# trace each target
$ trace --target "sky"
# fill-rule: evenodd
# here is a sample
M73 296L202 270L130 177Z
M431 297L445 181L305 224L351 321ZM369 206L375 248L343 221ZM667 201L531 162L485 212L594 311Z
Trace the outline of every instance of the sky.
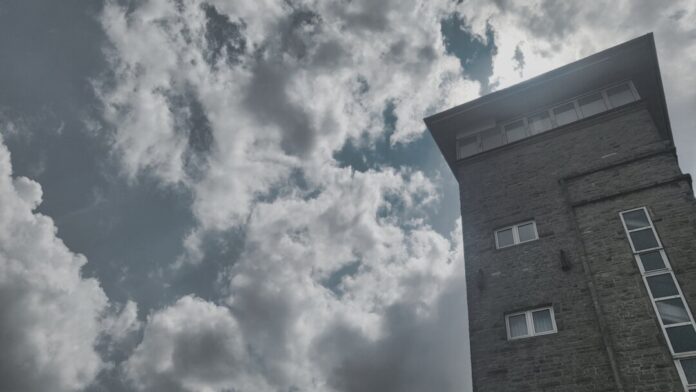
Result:
M683 172L696 173L696 88L696 43L696 2L600 0L590 2L397 0L310 1L128 0L80 1L4 0L0 2L0 343L0 391L336 391L470 391L470 379L462 234L457 184L425 127L422 118L652 31L654 35L678 154Z

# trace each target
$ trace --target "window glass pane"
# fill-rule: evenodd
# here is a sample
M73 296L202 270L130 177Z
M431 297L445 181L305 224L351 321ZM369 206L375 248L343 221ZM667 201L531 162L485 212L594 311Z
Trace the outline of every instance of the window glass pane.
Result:
M628 84L624 84L608 89L607 93L610 103L613 107L617 107L634 101L635 99L631 90Z
M645 213L645 210L641 209L623 213L623 218L625 223L628 230L631 230L650 226L650 222Z
M696 331L693 325L689 325L665 328L673 349L675 353L687 352L692 351L696 351Z
M485 131L481 133L481 140L482 146L484 151L503 145L501 132L497 129L492 129Z
M674 295L678 295L677 288L670 273L652 276L646 278L651 292L654 298L658 298L670 296Z
M528 122L530 129L532 135L540 133L548 130L552 128L551 118L547 112L542 112L528 117Z
M689 358L680 360L683 371L685 375L688 384L696 384L696 358Z
M507 142L510 143L527 137L525 125L523 120L520 120L513 123L506 125L505 129L507 137Z
M546 310L536 311L532 313L535 333L542 333L546 332L553 331L553 327L550 310L548 309L544 309Z
M647 228L629 233L631 237L635 250L639 251L647 249L656 248L659 246L656 238L651 228Z
M500 248L512 245L514 245L514 241L512 228L503 230L496 232L498 247Z
M567 124L576 121L578 118L573 102L554 108L553 110L556 120L557 125L559 126Z
M639 255L643 268L646 272L651 271L662 269L666 267L660 251L655 251L651 252L645 253Z
M526 314L521 314L519 315L511 316L508 318L510 330L510 337L512 338L524 336L527 336L528 334L526 319Z
M607 109L602 96L600 92L595 94L581 98L578 101L583 117L588 117L593 115L607 110Z
M457 155L459 159L464 158L470 156L479 152L478 141L476 135L471 137L461 138L457 139L457 150L458 154Z
M690 320L681 297L660 301L656 301L656 305L661 318L665 325L680 323L685 322L689 322Z
M524 242L534 240L537 238L536 233L534 225L534 223L527 223L529 224L525 224L518 226L518 233L520 242Z

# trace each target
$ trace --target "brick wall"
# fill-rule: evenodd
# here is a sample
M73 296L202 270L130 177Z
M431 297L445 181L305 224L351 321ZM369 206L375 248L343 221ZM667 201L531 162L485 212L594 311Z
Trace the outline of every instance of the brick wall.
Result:
M666 247L669 241L683 241L672 251L677 277L696 273L695 248L685 245L694 238L696 208L690 190L683 186L666 185L601 201L602 197L639 186L648 186L661 179L678 176L680 172L669 144L661 140L647 110L638 102L622 108L463 160L457 166L465 243L473 379L475 391L558 391L612 391L616 389L589 286L590 277L595 283L611 346L615 346L617 366L627 391L679 390L675 370L666 347L660 340L661 333L630 251L621 227L610 226L619 218L615 210L608 215L601 208L625 210L637 205L653 205L657 200L639 197L662 192L671 196L662 198L662 202L679 207L658 209L666 218L656 223ZM505 313L547 305L553 305L558 329L556 334L510 341L506 338ZM539 240L503 249L495 249L494 229L530 219L537 222ZM686 223L691 225L691 231L668 236L660 230L675 230ZM572 266L568 272L561 269L560 250L567 254ZM688 301L696 294L696 287L683 287ZM600 200L573 208L572 204L588 200ZM583 260L592 273L583 268Z

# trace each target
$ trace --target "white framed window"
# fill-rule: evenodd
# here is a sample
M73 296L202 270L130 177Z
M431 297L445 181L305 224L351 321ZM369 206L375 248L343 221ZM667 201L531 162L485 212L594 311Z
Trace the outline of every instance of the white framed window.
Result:
M678 371L687 391L696 391L696 324L690 309L676 280L666 253L655 229L646 206L620 212L621 220L659 323L675 362Z
M503 137L502 133L499 127L497 127L481 132L480 135L482 150L486 151L500 146L504 144Z
M527 242L533 241L538 239L538 235L535 221L532 220L499 229L495 231L496 248L499 249Z
M688 391L696 391L696 357L692 357L688 358L684 358L674 361L677 365L677 369L680 376L684 384Z
M481 151L478 135L474 134L475 135L463 136L457 137L457 158L460 159L473 155Z
M528 122L530 130L532 135L535 135L544 132L553 128L553 124L548 110L539 112L528 117Z
M550 306L519 312L513 313L506 315L506 323L508 340L512 340L556 333L557 330L553 308Z
M505 132L506 138L506 142L509 143L529 137L529 135L527 131L526 120L527 119L523 118L516 121L514 121L503 126Z
M583 117L589 117L595 114L603 112L607 110L607 106L604 99L602 92L598 92L579 98L578 101L580 111Z
M663 248L662 247L656 232L648 215L648 210L644 207L636 209L622 212L621 215L623 224L628 236L632 248L634 253L640 253Z
M623 83L607 89L606 90L606 94L612 107L614 108L634 101L638 99L636 94L630 83Z
M553 108L553 113L555 121L557 126L561 126L569 123L577 121L580 117L578 115L574 102L570 102Z

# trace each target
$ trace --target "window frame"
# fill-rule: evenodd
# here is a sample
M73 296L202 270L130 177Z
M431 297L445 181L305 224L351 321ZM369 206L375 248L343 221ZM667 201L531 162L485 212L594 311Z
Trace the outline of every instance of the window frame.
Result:
M456 136L455 145L457 160L464 159L478 154L482 152L482 147L481 143L480 132L475 133L459 134ZM461 152L460 154L459 141L462 139L467 139L470 138L474 138L476 141L477 151L470 155L462 156Z
M619 216L641 275L652 306L659 325L662 331L664 339L671 354L679 375L686 391L696 391L696 383L688 384L685 373L682 368L681 360L690 359L696 359L696 350L676 353L669 336L667 330L671 328L690 325L696 331L696 321L695 321L689 305L677 280L666 252L655 228L653 220L646 206L642 207L620 211ZM685 312L688 317L688 321L665 325L657 305L658 301L663 301L676 298L680 299L684 307ZM669 275L676 288L677 294L655 298L648 283L648 278L661 275ZM630 234L632 232L645 229L650 227L659 246L658 248L645 249L637 251L634 246ZM649 226L629 230L623 215L635 211L643 211L648 222ZM649 253L658 251L665 267L649 271L645 271L640 255Z
M634 254L638 254L645 253L657 250L662 250L663 248L662 244L653 223L648 211L646 207L641 207L633 209L620 212L621 219L624 229L627 234L628 239L632 250ZM651 229L658 246L656 247L637 250L635 246L632 238L629 233L645 230L647 229ZM629 212L638 211L642 210L645 214L649 222L649 226L646 226L634 229L629 230L623 217L623 214ZM662 259L666 261L666 256Z
M686 391L691 392L696 390L696 383L688 383L685 372L682 366L681 361L690 359L692 360L696 360L696 357L682 357L674 360L677 371L681 379Z
M539 238L537 226L535 220L526 221L504 227L494 230L494 236L496 247L496 249L503 249L526 243L538 240ZM529 240L520 241L519 234L519 227L532 223L534 230L534 238ZM504 246L500 246L498 237L498 233L507 230L512 228L513 240L513 244L508 245Z
M508 341L523 339L553 334L558 332L553 305L546 306L505 314L505 320L507 337ZM534 327L533 316L534 312L542 311L544 310L549 310L553 329L549 331L541 332L537 333ZM510 318L518 315L525 315L525 319L527 326L527 330L528 334L523 336L511 337Z

